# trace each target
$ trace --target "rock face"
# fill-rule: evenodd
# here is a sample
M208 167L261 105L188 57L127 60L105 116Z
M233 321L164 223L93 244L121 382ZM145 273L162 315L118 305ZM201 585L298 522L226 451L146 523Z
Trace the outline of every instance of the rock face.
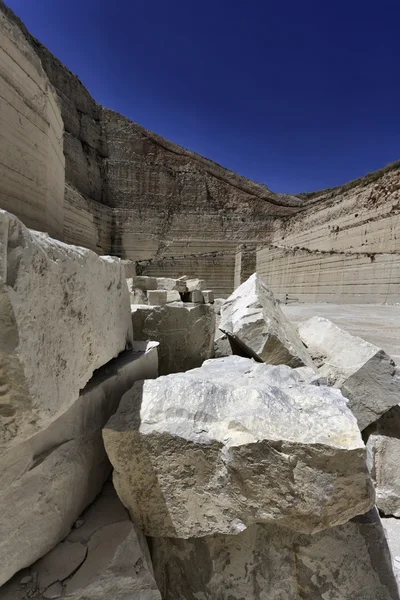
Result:
M312 535L298 535L282 528L271 525L254 525L236 536L215 535L198 539L185 540L168 538L155 538L150 541L156 577L162 596L166 600L274 600L399 600L396 583L392 570L389 552L378 514L373 510L365 516L358 517L346 524Z
M376 488L376 502L379 509L384 515L392 515L396 517L400 517L400 472L399 468L400 446L400 406L396 405L392 409L388 411L377 421L364 431L364 436L367 440L366 444L367 448L368 465Z
M339 391L307 384L305 376L285 366L274 367L235 356L205 362L201 368L136 384L122 399L119 410L110 420L103 431L106 449L114 468L114 483L119 496L135 521L149 536L198 537L217 533L236 534L255 522L274 523L302 532L313 532L345 522L354 516L370 509L374 498L365 464L365 450L356 422ZM308 377L313 378L313 371L308 369Z
M314 317L299 325L298 332L303 342L319 367L319 373L328 379L329 383L339 388L349 401L349 405L357 419L361 430L376 420L384 413L400 401L400 372L393 361L384 351L370 343L339 328L326 318Z
M119 259L98 256L91 251L57 242L46 235L29 230L14 216L4 211L0 211L0 321L3 333L0 351L0 449L14 445L43 430L71 406L95 371L132 344L132 329L128 289L125 282L124 271Z
M132 305L132 321L135 340L142 340L151 339L159 342L159 371L161 375L188 370L201 365L203 361L213 356L213 345L215 325L215 313L212 305L183 303L184 302L175 302L167 305L159 306Z
M286 364L293 367L297 367L303 365L312 366L312 361L303 345L289 322L283 314L273 295L256 273L245 282L237 288L221 307L221 320L219 328L224 332L250 356L258 360L272 364Z
M47 552L67 535L76 518L97 495L109 473L111 467L105 452L100 430L117 408L122 395L139 379L157 376L157 343L135 343L135 349L122 355L98 371L73 405L44 431L5 453L0 457L0 475L2 483L0 493L0 585L6 581L18 570L29 565Z
M117 497L111 484L107 482L100 494L78 522L79 528L72 529L67 538L29 568L19 573L4 587L0 590L0 600L21 600L33 596L41 600L60 597L78 600L128 600L135 598L142 600L162 600L154 579L151 561L145 538L129 519L128 514Z
M400 520L395 518L383 518L382 523L385 533L391 555L393 569L396 579L399 590L400 590Z

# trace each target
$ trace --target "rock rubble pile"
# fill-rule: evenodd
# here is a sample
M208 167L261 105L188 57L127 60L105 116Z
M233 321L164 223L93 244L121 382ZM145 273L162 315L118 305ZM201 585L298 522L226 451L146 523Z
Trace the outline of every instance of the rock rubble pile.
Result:
M201 280L137 276L117 258L99 256L82 248L66 245L25 227L12 215L0 210L0 474L0 600L68 598L82 600L400 600L396 579L399 570L400 452L399 374L396 365L382 350L316 316L294 331L262 279L254 274L225 301L216 300Z

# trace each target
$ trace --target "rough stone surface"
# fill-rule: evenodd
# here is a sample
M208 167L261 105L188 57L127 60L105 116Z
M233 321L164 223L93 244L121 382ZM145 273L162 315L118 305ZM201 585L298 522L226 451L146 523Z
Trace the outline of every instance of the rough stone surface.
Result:
M26 584L21 586L21 572L0 589L0 600L23 600L30 596L29 591L38 599L63 597L72 600L162 600L154 579L150 556L145 538L129 519L128 514L117 497L111 483L107 482L101 493L83 515L84 525L78 530L72 530L66 539L51 550L48 554L24 571Z
M202 303L204 302L204 298L202 292L199 290L194 290L188 293L188 301L194 303Z
M189 292L200 291L204 288L205 284L204 280L196 279L187 279L186 282L187 291Z
M106 449L114 468L114 481L118 494L134 519L149 536L198 537L217 533L236 534L256 522L274 522L301 532L312 532L342 523L370 508L375 498L365 464L365 449L355 418L347 408L346 401L338 390L306 384L315 373L310 369L300 374L286 366L273 367L235 356L205 362L201 368L136 384L122 399L118 412L109 420L103 432Z
M181 298L179 292L175 290L149 290L147 294L149 305L161 305L173 302L180 302Z
M312 535L297 535L287 530L271 525L255 525L235 536L218 535L195 539L152 538L150 542L156 577L162 596L166 600L301 600L399 600L387 545L379 518L374 510L343 525Z
M392 515L396 517L400 517L400 471L399 467L400 449L400 406L396 405L382 416L379 420L374 423L364 431L364 437L367 441L367 462L376 490L376 502L379 509L384 515Z
M159 373L163 375L175 372L184 371L201 365L203 361L213 356L213 345L215 326L215 314L212 306L177 302L162 306L132 306L132 320L135 339L142 340L151 339L159 342Z
M207 303L213 304L214 302L214 292L211 290L203 290L202 293L204 302Z
M0 493L0 586L18 570L29 565L47 552L66 536L79 515L96 497L109 473L111 467L102 442L101 429L117 408L122 395L139 379L157 376L157 343L135 342L134 350L123 354L98 371L69 410L42 432L16 447L11 448L0 457L0 475L2 483Z
M258 360L272 364L286 364L293 367L304 365L312 367L312 361L298 336L276 302L271 292L257 274L253 274L249 279L237 288L221 307L221 320L219 328L243 348L245 352Z
M391 555L393 569L396 579L399 590L400 590L400 520L395 518L383 518L382 523L385 533Z
M383 350L360 338L352 335L336 326L330 321L321 317L314 317L300 324L298 331L303 342L307 347L315 362L319 367L319 373L328 379L329 383L341 389L342 393L349 399L349 405L357 419L361 430L376 420L385 412L400 401L400 372L393 361Z
M132 329L129 298L123 267L118 259L98 256L91 251L58 242L41 233L28 230L15 216L0 210L0 324L3 334L0 344L0 448L4 449L18 443L43 430L71 406L96 369L102 366L132 344Z

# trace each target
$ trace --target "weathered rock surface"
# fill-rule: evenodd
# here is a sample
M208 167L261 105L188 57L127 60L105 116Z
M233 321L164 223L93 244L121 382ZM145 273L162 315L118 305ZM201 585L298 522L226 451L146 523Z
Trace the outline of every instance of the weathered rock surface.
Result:
M159 371L161 375L188 370L201 365L203 361L213 356L213 345L215 326L215 315L212 305L201 305L178 302L162 306L138 306L132 305L132 321L135 339L140 340L152 339L159 342Z
M292 367L296 367L301 365L312 366L312 361L298 336L276 302L271 292L256 273L245 282L237 288L221 307L221 320L219 328L243 348L246 353L257 360L272 364L286 364Z
M377 421L365 430L363 439L367 439L367 462L376 490L376 502L380 511L386 515L392 515L396 517L400 517L400 470L399 466L400 454L400 406L398 404L388 411Z
M154 579L151 561L145 538L129 519L129 516L116 495L111 483L107 482L99 496L83 515L79 529L72 529L68 537L28 569L18 573L0 591L0 600L23 600L29 596L41 599L61 597L76 600L131 600L135 598L142 600L162 600Z
M349 406L357 418L361 430L376 420L384 413L400 401L400 372L391 358L381 349L368 342L341 329L327 319L320 317L314 317L298 325L298 331L300 336L319 368L319 373L328 379L329 383L339 388L349 401Z
M1 479L0 504L0 585L6 581L18 570L29 565L42 556L67 535L76 518L96 497L109 473L111 467L102 442L101 429L117 408L122 395L139 379L157 376L157 343L134 342L136 351L126 352L98 371L69 410L42 432L16 447L10 449L0 457L0 475Z
M24 440L46 428L71 406L96 369L102 366L132 344L132 330L129 299L123 267L118 259L98 256L91 251L58 242L41 233L29 230L14 216L4 211L0 211L0 324L3 334L0 344L0 446L3 450Z
M399 590L400 590L400 520L395 518L383 518L382 523L391 555L393 569Z
M114 481L117 492L135 521L149 536L198 537L217 533L236 534L255 522L274 523L302 532L313 532L345 522L354 516L369 510L375 499L365 463L365 449L356 421L339 390L307 384L304 371L300 374L286 366L273 367L235 356L205 362L200 369L138 383L124 395L117 413L109 420L103 432L106 449L114 468ZM309 378L313 378L313 371L308 369Z
M147 294L148 298L149 305L162 305L167 303L176 302L180 302L181 298L179 292L175 290L158 290L149 290Z
M390 555L377 511L372 510L367 514L340 526L312 535L297 535L285 529L271 525L254 525L236 536L218 535L195 539L152 538L150 544L156 577L163 599L168 600L300 600L395 600L399 599L390 559Z

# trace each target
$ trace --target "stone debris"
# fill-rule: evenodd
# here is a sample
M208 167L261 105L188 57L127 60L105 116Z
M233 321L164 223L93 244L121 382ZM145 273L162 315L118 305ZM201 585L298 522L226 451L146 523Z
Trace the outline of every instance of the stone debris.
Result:
M313 363L305 348L294 329L283 314L272 293L256 273L245 282L237 288L221 307L221 321L219 327L231 339L249 356L257 360L276 365L281 364L286 364L292 367L304 365L312 367Z
M180 302L181 298L179 292L175 290L149 290L147 294L149 305L161 305L173 302Z
M200 598L204 600L300 600L395 600L399 598L388 547L379 517L375 509L347 523L312 535L301 535L273 525L254 525L234 536L218 535L190 539L152 538L152 557L155 568L155 576L163 599L170 600Z
M21 579L19 573L0 589L0 600L22 600L26 598L26 587L21 585L22 581L28 583L35 579L35 599L48 599L61 597L76 600L126 600L133 598L144 600L162 600L154 578L150 556L145 538L129 519L129 516L116 495L111 482L107 482L101 493L87 510L84 516L84 526L71 532L64 541L57 545L47 554L25 571L30 573Z
M214 292L211 290L204 290L202 291L203 301L206 303L214 304Z
M159 342L158 354L159 358L159 371L161 375L188 370L200 366L203 361L213 356L213 349L215 325L215 315L212 305L177 302L161 306L148 306L140 305L131 307L132 313L132 320L135 339L140 340L152 339Z
M125 353L99 370L68 411L38 435L3 454L0 458L1 485L0 496L0 586L18 570L29 565L47 552L66 536L82 512L95 498L109 474L111 466L105 452L100 430L116 410L123 394L139 379L157 377L157 343L135 342L133 350Z
M138 304L142 305L146 304L151 305L162 305L173 302L199 303L214 304L214 295L212 290L202 290L204 286L204 281L197 279L189 279L185 276L177 279L161 277L139 276L126 279L130 295L131 305Z
M7 343L3 344L0 359L1 391L0 408L0 449L3 454L7 448L16 445L45 429L72 405L94 372L132 344L132 329L128 291L125 282L124 269L119 258L100 257L92 251L58 242L45 234L27 229L16 217L0 209L0 317Z
M314 317L298 325L298 330L300 337L319 368L320 375L327 378L330 384L340 389L345 397L349 399L349 406L357 418L361 430L375 421L384 413L400 402L400 372L393 361L383 350L360 338L352 335L336 326L330 320L320 317Z
M119 497L147 536L198 537L215 534L236 534L255 523L275 523L296 531L311 533L346 522L351 518L370 509L375 499L365 463L365 449L356 421L339 390L308 384L305 376L286 366L272 366L235 356L205 362L201 368L135 384L123 397L118 411L102 430L106 449L114 468L114 483Z

